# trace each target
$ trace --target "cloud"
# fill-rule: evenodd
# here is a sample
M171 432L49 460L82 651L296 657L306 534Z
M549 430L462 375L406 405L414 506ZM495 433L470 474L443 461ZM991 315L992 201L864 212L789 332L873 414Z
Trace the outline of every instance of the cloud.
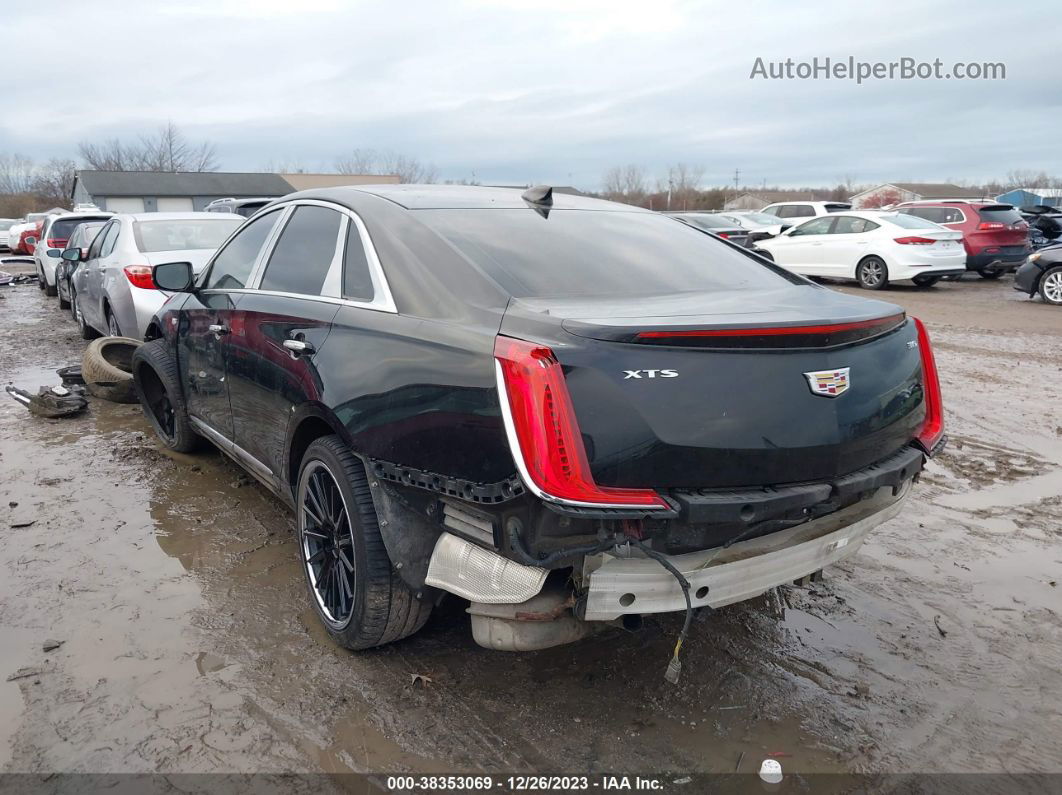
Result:
M171 4L156 12L123 0L49 3L48 11L8 11L0 63L4 74L24 76L6 83L0 123L0 151L23 152L37 158L73 155L78 140L138 135L172 119L189 137L214 141L226 170L255 169L279 159L327 169L335 157L355 147L390 148L438 164L442 176L514 182L549 179L595 189L608 166L633 162L659 173L676 161L702 165L708 182L725 183L738 168L749 184L827 184L847 173L859 181L989 178L1020 167L1061 171L1054 128L1062 95L1050 69L1052 42L1030 35L1043 18L1037 7L942 5L929 12L919 3L897 0L886 8L846 3L822 4L812 12L798 5L762 4L753 11L730 3L527 0L469 0L460 3L303 0L218 1ZM776 60L850 56L863 60L1004 61L1008 72L1004 81L762 81L748 78L756 57ZM78 35L76 48L43 59L32 31L57 19Z

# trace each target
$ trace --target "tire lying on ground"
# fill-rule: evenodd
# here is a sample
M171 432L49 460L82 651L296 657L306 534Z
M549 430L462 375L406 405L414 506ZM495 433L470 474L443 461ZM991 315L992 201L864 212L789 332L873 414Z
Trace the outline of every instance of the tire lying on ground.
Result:
M142 343L135 339L123 337L102 337L91 342L84 352L82 364L82 374L88 393L96 397L119 403L136 403L137 399L134 389L132 373L132 358L134 353Z

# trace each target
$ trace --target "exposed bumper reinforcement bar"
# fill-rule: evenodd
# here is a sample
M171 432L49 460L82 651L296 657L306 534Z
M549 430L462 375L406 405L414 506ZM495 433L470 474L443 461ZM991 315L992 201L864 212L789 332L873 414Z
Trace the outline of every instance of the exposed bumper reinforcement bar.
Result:
M899 514L909 490L910 481L906 481L896 496L888 486L868 500L790 529L736 544L717 555L715 549L673 556L669 558L688 580L694 606L719 607L752 598L776 586L791 582L847 558L856 552L871 529ZM683 593L674 577L653 560L640 556L623 558L604 553L586 558L588 588L584 619L599 621L613 620L623 615L678 611L686 608Z

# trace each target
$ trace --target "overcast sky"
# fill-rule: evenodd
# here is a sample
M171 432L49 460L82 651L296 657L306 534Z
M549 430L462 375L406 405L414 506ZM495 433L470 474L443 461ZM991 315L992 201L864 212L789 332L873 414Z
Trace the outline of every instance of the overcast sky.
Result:
M330 171L334 158L355 147L387 148L437 164L440 177L488 182L550 182L597 189L608 166L637 162L656 175L678 160L705 167L705 184L727 183L740 168L742 184L833 185L845 174L860 182L998 178L1017 168L1062 173L1062 66L1055 2L840 2L835 4L592 0L505 0L356 2L352 0L179 0L153 12L147 2L6 3L2 15L0 153L73 157L78 140L137 135L172 119L191 139L215 142L222 170L261 170L274 161L296 162L309 171ZM993 81L769 81L749 79L754 62L851 56L863 61L889 60L1003 61L1008 79Z

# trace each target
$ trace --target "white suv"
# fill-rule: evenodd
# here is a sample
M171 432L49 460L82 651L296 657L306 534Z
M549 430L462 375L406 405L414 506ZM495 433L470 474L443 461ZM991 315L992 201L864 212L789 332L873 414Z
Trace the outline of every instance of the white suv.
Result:
M851 210L852 204L844 202L836 202L795 201L791 202L780 202L769 205L759 212L767 213L783 219L802 219L826 215L833 213Z
M50 296L57 296L56 279L56 271L60 256L74 230L81 224L88 221L108 220L115 214L98 210L94 212L65 213L61 215L51 215L47 217L41 231L41 235L32 252L38 274L40 288Z

